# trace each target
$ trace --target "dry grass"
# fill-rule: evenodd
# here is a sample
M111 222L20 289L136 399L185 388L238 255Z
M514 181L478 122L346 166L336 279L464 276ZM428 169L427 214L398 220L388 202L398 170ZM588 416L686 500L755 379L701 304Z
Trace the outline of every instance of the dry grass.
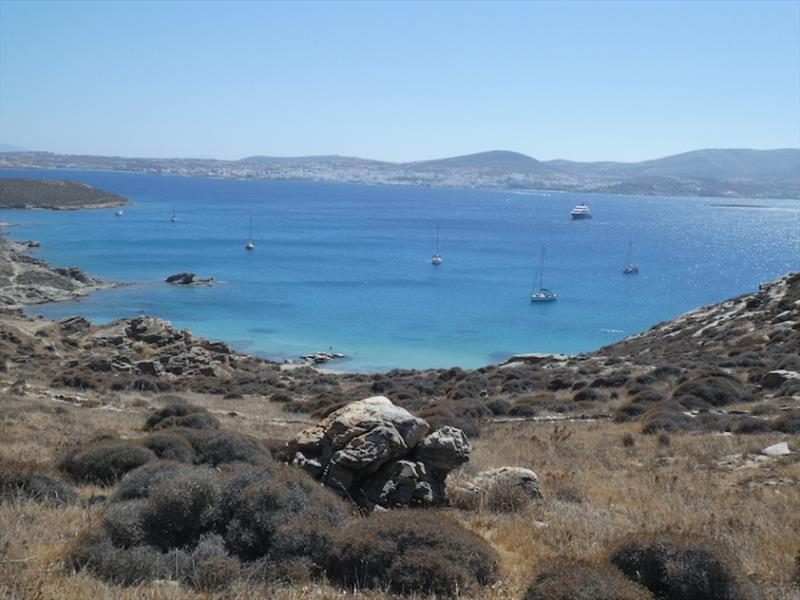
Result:
M449 512L464 524L490 542L500 556L501 580L496 586L478 591L474 597L490 600L520 600L537 565L557 556L570 556L591 561L605 560L608 549L627 534L670 531L711 538L732 549L767 600L800 598L791 587L795 556L800 548L800 452L746 466L747 453L787 439L795 450L800 448L800 437L773 433L741 436L706 434L671 434L671 445L661 445L655 437L638 435L638 425L577 421L558 424L542 422L516 422L487 425L474 443L473 459L463 472L506 465L529 467L539 475L546 498L512 514ZM145 599L245 598L257 596L286 600L330 598L386 599L385 594L345 591L320 585L264 588L265 584L243 581L221 595L210 596L170 582L156 582L134 588L112 587L84 573L66 573L60 563L65 547L87 526L99 520L100 506L52 508L23 500L0 505L0 599L73 599L94 598ZM51 391L35 388L23 397L0 398L0 459L51 462L71 444L111 431L123 437L142 437L142 425L152 409L167 403L152 395L84 396L110 408L88 408L52 400ZM185 394L186 401L209 408L225 429L237 430L260 439L287 439L307 422L256 395L222 401L219 397ZM78 488L84 500L104 491L89 485ZM558 489L577 492L583 501L572 501ZM624 444L626 434L634 434L635 445Z

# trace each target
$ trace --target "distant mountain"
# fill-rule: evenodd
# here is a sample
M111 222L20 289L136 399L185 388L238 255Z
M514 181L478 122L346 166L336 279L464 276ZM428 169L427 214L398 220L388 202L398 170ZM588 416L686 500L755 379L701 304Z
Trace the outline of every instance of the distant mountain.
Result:
M327 181L377 184L498 189L531 189L599 193L654 195L800 198L800 149L753 150L749 149L705 149L652 160L631 163L615 162L579 162L563 160L540 161L521 153L498 150L447 158L404 163L395 163L335 155L295 157L250 156L236 161L205 159L160 159L63 155L44 152L7 152L0 155L0 168L47 168L139 171L156 174L246 179Z
M561 160L554 160L543 163L559 171L576 175L596 175L612 177L683 177L707 179L713 179L721 181L747 179L766 181L800 179L800 149L753 150L749 149L704 149L646 161L632 163L612 162L577 162Z
M556 175L554 169L539 161L529 156L516 152L499 150L478 153L448 158L407 163L401 165L409 171L426 171L430 172L443 171L463 171L491 175L508 175L512 174L535 175L543 174Z

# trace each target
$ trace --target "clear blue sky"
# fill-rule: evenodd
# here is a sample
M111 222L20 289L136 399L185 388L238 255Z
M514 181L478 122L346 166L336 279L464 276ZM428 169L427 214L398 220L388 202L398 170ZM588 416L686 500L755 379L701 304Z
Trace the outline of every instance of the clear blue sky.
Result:
M800 1L754 2L375 3L52 2L0 0L0 142L32 149L94 154L238 158L253 154L298 155L334 153L390 160L418 160L495 149L513 149L542 159L641 160L704 147L800 147Z

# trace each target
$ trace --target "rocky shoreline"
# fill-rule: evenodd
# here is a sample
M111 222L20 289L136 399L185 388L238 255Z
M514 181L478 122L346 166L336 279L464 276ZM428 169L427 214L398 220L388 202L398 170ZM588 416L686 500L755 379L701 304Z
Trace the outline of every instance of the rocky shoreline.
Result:
M98 290L114 287L120 284L108 282L87 274L77 267L53 268L44 261L31 256L30 251L38 247L38 242L11 242L0 231L0 307L7 309L17 309L29 305L75 300Z

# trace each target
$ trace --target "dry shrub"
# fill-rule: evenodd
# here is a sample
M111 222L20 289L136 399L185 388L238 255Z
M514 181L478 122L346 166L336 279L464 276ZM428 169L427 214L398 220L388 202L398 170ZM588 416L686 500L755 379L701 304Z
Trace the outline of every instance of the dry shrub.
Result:
M627 402L618 407L614 414L614 420L617 422L625 422L634 420L644 414L649 407L664 401L665 397L661 394L652 390L647 389L639 392L635 395Z
M197 455L197 462L215 466L228 463L264 464L272 461L270 453L259 441L248 435L234 431L216 431L206 433L195 440L194 444Z
M186 463L192 463L195 459L195 452L190 442L185 437L173 432L168 431L151 433L142 440L142 445L154 452L157 457L161 459L169 460Z
M610 559L628 578L641 584L653 593L660 600L747 600L751 598L749 586L742 576L741 567L729 553L708 541L672 534L663 534L651 536L634 535L620 543L610 554Z
M160 429L176 427L184 427L192 429L215 429L219 428L219 422L204 408L187 403L179 402L168 405L161 409L151 414L148 418L145 425L146 430Z
M149 580L166 577L169 572L165 559L165 555L148 546L139 546L131 548L121 548L114 545L108 533L102 529L92 529L81 534L68 550L65 559L65 565L72 570L86 569L97 577L114 584L133 586Z
M774 431L790 434L800 434L800 410L795 409L793 410L787 411L773 420L771 426Z
M191 552L180 551L171 553L167 556L178 564L177 578L195 590L212 592L224 590L240 576L241 564L237 558L230 556L222 539L219 535L212 534L202 537Z
M510 479L501 479L493 484L486 493L484 499L485 507L491 511L497 513L514 513L523 510L532 500L530 491L521 487L514 481Z
M298 470L287 466L276 467L274 471L260 476L253 472L245 476L253 478L253 483L244 487L237 499L233 490L243 485L244 481L232 479L224 496L230 516L225 533L225 541L230 550L245 560L251 560L263 557L275 562L298 556L306 556L317 565L321 563L330 547L333 530L344 525L350 517L350 507L323 486Z
M156 455L150 450L136 443L119 440L108 440L77 447L67 451L59 462L59 469L66 473L76 481L104 485L111 485L128 472L149 462L156 459Z
M126 474L119 483L114 493L110 499L111 503L142 498L147 498L150 494L150 490L162 480L171 477L174 472L184 466L181 462L158 460L146 464Z
M348 588L371 588L387 590L400 594L433 594L452 597L476 585L486 585L496 580L498 572L498 556L483 538L467 530L456 521L439 513L403 510L374 514L356 521L340 532L329 563L328 576Z
M47 466L35 463L19 462L0 463L0 503L16 500L22 498L56 506L77 503L78 497L75 488Z
M671 432L692 431L697 429L697 424L693 418L683 413L679 407L671 403L655 404L647 410L642 419L642 433L647 434L652 434L660 432Z
M727 377L715 376L708 376L688 381L678 386L672 394L672 399L677 401L685 408L693 409L717 407L735 403L749 402L753 398L735 381Z
M147 540L152 545L163 548L182 547L193 542L215 525L219 514L222 487L215 473L210 469L203 467L186 467L176 471L170 476L161 481L151 489L145 510L145 525Z
M582 560L561 557L550 559L538 567L522 600L652 600L653 596L642 586L627 579L613 566L603 563L592 563Z
M733 433L740 434L751 434L766 433L772 430L769 422L763 419L744 416L735 421L732 429Z

